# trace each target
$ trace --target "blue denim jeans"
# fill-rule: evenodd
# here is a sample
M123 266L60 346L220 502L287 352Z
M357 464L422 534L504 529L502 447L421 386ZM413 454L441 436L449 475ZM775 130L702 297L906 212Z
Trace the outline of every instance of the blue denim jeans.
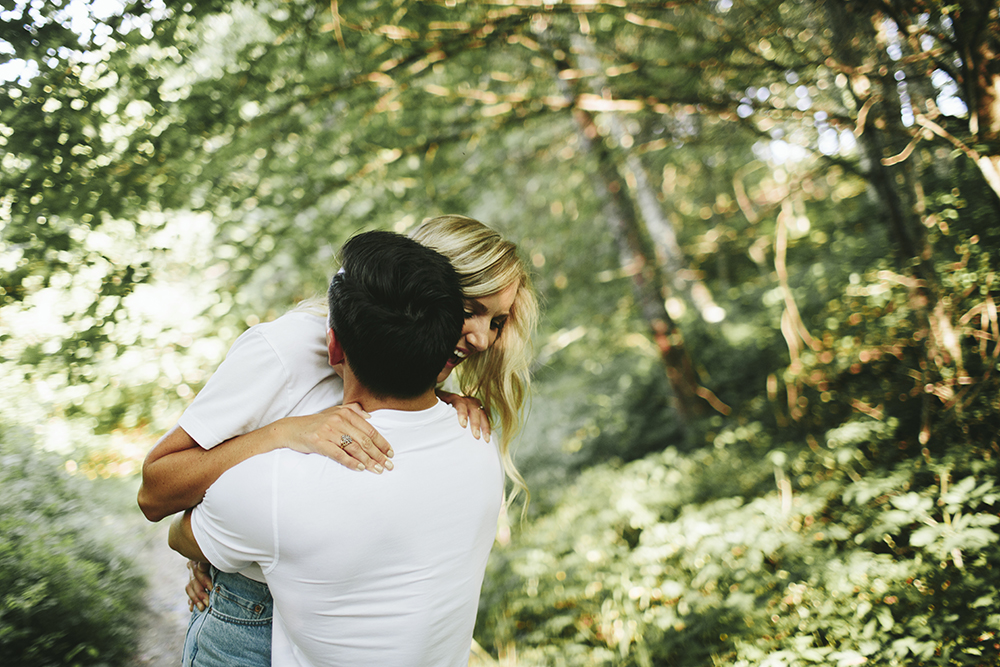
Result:
M238 574L223 573L212 566L211 571L213 583L209 604L205 611L194 610L186 634L183 651L183 667L271 667L271 636L273 601L267 586Z

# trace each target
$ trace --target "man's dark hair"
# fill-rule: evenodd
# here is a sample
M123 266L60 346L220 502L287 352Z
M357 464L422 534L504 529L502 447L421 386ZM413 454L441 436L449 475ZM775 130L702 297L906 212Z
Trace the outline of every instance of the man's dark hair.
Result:
M413 398L431 388L454 350L464 325L464 304L458 276L450 263L444 256L406 237L391 232L374 231L356 235L343 246L341 256L343 270L332 278L328 292L329 322L358 381L375 395L380 397Z

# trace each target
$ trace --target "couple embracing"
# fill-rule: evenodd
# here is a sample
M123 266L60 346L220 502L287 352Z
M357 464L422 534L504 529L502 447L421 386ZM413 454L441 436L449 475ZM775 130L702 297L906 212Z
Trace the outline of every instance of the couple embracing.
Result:
M184 647L185 667L232 665L318 667L322 665L466 666L481 586L504 497L504 474L524 488L508 452L528 385L529 339L538 313L527 272L513 245L477 221L454 215L427 221L408 238L385 231L356 235L341 250L342 269L330 281L326 318L301 308L245 332L175 427L152 449L144 465L138 504L152 521L183 510L170 527L170 546L196 563L188 590L194 608ZM434 389L457 368L463 396ZM502 428L491 441L490 418Z

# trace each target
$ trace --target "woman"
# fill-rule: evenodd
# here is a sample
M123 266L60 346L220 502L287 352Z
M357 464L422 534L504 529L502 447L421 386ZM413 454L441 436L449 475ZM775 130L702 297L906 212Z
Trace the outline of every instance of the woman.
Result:
M254 330L243 335L176 427L155 446L144 464L139 503L147 517L154 520L197 504L207 489L225 470L253 455L281 447L324 454L345 465L379 473L392 468L388 444L364 419L365 415L356 405L340 406L309 415L309 387L338 380L331 369L310 350L325 350L323 321L299 309L276 321L286 334L265 340ZM520 409L528 391L529 340L537 318L537 305L526 269L517 256L515 246L479 222L460 216L443 216L424 223L410 236L447 257L459 274L467 301L466 323L453 355L437 380L441 383L458 367L459 387L469 399L441 391L440 398L456 406L460 421L489 438L489 417L497 419L501 427L499 447L505 471L515 485L508 501L525 486L510 456L510 444L520 425ZM231 664L270 664L270 597L261 575L253 578L214 571L212 579L196 568L187 592L200 613L194 613L185 644L185 665ZM224 409L201 410L206 419L198 419L199 403L212 403ZM289 385L270 377L282 374L293 379ZM211 614L204 612L210 599ZM251 430L254 424L270 424Z

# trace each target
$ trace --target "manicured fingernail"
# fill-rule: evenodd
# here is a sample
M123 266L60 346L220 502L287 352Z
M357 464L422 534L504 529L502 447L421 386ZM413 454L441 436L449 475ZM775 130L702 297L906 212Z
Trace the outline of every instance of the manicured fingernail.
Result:
M377 474L381 474L383 471L383 466L379 464L375 464L374 468L373 469Z
M392 457L394 455L394 451L390 448L386 454L388 457Z
M366 467L362 464L358 464L356 469L359 471L365 471L366 469Z
M467 420L463 418L463 419L460 420L462 427L466 427L467 425Z
M479 430L478 429L474 429L473 432L475 438L478 439L479 439L481 434Z
M387 460L384 465L387 470L391 470L393 469L393 465L391 461Z

